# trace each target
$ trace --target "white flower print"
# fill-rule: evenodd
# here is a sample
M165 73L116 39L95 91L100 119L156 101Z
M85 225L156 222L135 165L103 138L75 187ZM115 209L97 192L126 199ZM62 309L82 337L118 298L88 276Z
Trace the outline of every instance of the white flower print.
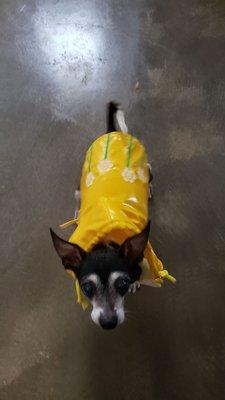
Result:
M107 159L104 159L99 162L97 167L100 173L107 172L113 167L113 165L112 161L111 161Z
M139 179L140 179L142 182L147 183L149 178L148 177L145 172L143 168L139 167L137 172L138 174Z
M94 174L91 172L89 172L86 177L86 186L89 187L91 186L95 178Z
M132 168L127 167L122 171L122 175L125 181L128 182L133 183L136 179L136 175Z

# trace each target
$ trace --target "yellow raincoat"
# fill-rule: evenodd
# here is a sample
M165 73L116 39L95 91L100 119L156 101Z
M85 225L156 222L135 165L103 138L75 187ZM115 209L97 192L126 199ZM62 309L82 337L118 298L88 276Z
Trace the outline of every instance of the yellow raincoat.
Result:
M148 221L148 189L149 173L145 148L136 138L126 133L116 132L102 135L95 140L87 151L83 167L80 186L81 194L81 206L78 218L61 225L63 229L75 222L77 227L69 240L70 242L78 245L86 251L90 251L97 243L105 243L113 241L118 244L122 244L124 240L133 235L138 233L144 229ZM161 286L164 277L173 282L176 282L163 267L162 262L158 259L151 246L149 241L144 253L144 259L141 265L142 269L141 282L155 286ZM78 281L76 281L77 300L85 310L88 303L82 294Z

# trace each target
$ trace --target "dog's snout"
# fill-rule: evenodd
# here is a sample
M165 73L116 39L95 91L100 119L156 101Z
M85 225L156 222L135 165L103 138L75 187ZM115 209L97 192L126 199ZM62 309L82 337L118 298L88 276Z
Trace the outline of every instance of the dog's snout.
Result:
M100 324L103 329L113 329L117 326L118 322L118 320L117 316L107 317L105 317L101 315L99 319Z

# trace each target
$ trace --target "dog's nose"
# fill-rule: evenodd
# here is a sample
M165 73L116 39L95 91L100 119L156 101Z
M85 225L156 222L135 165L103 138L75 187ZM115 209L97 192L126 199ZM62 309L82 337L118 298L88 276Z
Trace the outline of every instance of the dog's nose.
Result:
M111 329L115 328L118 322L118 320L117 316L109 317L111 318L107 317L100 316L100 317L99 321L102 328L105 329Z

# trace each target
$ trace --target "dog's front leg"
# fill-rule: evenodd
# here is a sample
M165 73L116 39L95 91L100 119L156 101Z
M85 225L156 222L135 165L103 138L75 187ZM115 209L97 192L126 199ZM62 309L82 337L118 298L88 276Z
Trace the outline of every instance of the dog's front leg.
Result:
M141 286L139 281L137 281L131 284L130 285L129 289L129 293L134 293L141 288L139 287Z
M80 207L80 198L81 200L80 194L80 190L78 189L77 191L76 189L74 194L75 200L75 208L74 217L75 219L78 218Z

